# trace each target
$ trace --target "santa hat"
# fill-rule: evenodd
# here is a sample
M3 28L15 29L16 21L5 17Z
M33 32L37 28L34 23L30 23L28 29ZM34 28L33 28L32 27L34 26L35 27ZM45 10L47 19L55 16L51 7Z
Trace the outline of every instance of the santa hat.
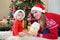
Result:
M41 4L36 4L32 7L31 12L34 10L35 10L45 13L45 7Z
M18 10L13 14L15 15L13 15L16 20L16 18L17 14L21 11L23 14L23 19L25 16L25 12L22 10Z

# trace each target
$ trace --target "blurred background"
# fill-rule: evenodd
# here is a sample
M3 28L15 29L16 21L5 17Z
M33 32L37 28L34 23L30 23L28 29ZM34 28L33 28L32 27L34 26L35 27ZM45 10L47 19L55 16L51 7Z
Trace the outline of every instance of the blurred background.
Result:
M42 2L44 2L46 6L46 11L53 12L59 14L60 12L60 0L42 0ZM4 16L6 16L7 17L9 13L9 5L11 4L10 0L0 0L0 18Z

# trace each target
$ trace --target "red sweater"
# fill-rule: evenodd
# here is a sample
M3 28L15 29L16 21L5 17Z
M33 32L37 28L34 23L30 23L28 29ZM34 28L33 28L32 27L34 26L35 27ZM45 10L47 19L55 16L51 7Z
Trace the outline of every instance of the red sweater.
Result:
M58 27L59 25L57 19L56 21L57 16L54 16L57 14L50 14L46 13L45 16L47 17L46 20L47 27L50 31L50 33L48 34L42 34L43 39L44 38L53 39L57 39L58 37ZM41 36L39 32L38 34L36 35L40 37ZM42 29L41 31L42 28L40 28L39 30L41 33Z
M14 36L16 36L20 34L18 33L22 31L22 21L15 20L15 21L12 27L13 35Z
M60 28L60 15L54 13L48 12L45 13L45 14L48 18L52 19L58 23L59 25L58 27Z

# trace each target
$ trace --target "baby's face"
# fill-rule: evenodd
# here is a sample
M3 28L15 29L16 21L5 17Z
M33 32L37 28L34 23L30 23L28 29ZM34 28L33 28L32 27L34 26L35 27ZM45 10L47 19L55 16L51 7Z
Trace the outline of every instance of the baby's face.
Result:
M22 19L23 21L23 15L25 15L21 12L20 11L17 15L17 20L21 21Z

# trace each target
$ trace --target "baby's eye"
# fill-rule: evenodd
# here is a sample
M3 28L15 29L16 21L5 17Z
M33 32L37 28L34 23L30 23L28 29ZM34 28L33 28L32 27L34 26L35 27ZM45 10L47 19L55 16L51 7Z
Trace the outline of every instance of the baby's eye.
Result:
M22 15L21 15L22 17L24 16Z
M20 16L19 14L18 16Z

